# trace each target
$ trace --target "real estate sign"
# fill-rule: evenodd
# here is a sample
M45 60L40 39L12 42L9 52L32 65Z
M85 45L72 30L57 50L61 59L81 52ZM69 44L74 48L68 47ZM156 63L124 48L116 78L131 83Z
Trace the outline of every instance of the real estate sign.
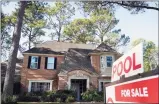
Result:
M156 103L158 104L159 102L159 98L158 100L159 94L159 88L158 90L159 84L159 74L158 69L148 72L143 73L144 72L143 65L143 47L142 43L133 48L133 49L113 63L112 72L111 83L105 85L105 103ZM120 79L120 78L123 74L125 77ZM137 74L141 73L140 75Z
M141 42L140 44L136 46L130 51L126 54L121 57L113 63L112 69L111 82L118 80L119 80L122 75L126 75L124 76L127 77L135 75L139 73L143 73L144 72L143 65L143 45Z
M158 104L159 102L158 96L159 94L159 88L158 90L159 84L159 76L157 75L153 76L138 79L125 82L109 86L108 85L105 89L106 96L105 100L106 99L105 103L136 103L153 103Z

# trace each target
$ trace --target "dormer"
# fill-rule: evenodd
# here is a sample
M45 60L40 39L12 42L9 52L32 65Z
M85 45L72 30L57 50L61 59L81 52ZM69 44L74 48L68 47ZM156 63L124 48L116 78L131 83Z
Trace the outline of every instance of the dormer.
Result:
M91 63L94 68L95 68L98 73L102 73L101 74L110 76L111 74L111 70L113 62L121 56L122 55L115 50L106 44L105 43L101 43L99 46L90 53L89 54L91 58Z

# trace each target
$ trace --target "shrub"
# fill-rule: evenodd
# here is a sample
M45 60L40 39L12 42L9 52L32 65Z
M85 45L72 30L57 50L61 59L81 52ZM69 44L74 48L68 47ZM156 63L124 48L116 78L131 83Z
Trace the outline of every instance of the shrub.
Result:
M71 102L75 100L75 92L70 90L59 90L57 91L52 91L42 92L38 92L26 93L20 96L19 95L18 101L25 102L40 102L38 101L47 102L64 102L68 101L66 102Z
M55 94L55 91L46 91L46 93L45 91L41 97L41 99L43 102L47 102L51 101L50 98L51 95Z
M58 101L62 102L66 102L66 99L70 100L71 98L68 99L68 97L70 97L74 98L75 95L74 91L68 90L59 90L54 93L55 94L50 95L50 100L53 102L57 101L57 97L58 99ZM60 100L59 101L59 99L60 99Z
M18 97L17 101L26 102L39 102L40 100L41 99L37 96L35 96L27 94L26 95L22 95Z
M82 99L85 101L93 101L100 102L104 100L104 97L102 92L99 92L95 90L89 90L81 94L82 95Z
M6 102L2 101L2 104L17 104L17 97L15 96L10 96L6 98Z
M75 101L75 97L71 96L68 96L66 100L66 102L74 102Z

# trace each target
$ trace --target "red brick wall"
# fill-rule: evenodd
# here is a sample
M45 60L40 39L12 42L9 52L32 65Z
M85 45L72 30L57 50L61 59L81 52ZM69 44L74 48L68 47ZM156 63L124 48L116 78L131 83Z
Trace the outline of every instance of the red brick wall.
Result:
M92 65L97 73L100 73L100 56L98 55L91 55L91 59Z
M59 69L60 64L63 62L64 58L64 56L47 55L37 55L33 54L35 55L28 54L30 55L26 54L24 56L23 62L23 66L21 72L21 82L22 86L26 86L24 87L26 88L22 87L24 88L21 90L27 91L29 82L29 79L36 80L54 80L53 83L53 89L57 89L58 88L58 84L57 73ZM40 69L29 69L27 68L28 64L28 60L29 56L41 56L41 60ZM45 57L49 57L47 56L57 57L57 69L53 70L46 69L44 68L45 66Z

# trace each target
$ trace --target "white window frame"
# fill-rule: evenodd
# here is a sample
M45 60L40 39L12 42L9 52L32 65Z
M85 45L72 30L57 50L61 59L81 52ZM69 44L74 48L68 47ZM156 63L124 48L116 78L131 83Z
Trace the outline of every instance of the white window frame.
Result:
M107 57L111 57L110 56L112 57L112 64L113 66L114 58L112 55L107 55L105 57L106 68L110 68L112 67L108 67L107 64Z
M98 83L98 90L101 91L101 84L99 83L104 82L111 82L111 80L99 80ZM104 85L103 84L103 86L104 86Z
M112 65L114 61L114 56L112 55L101 55L100 57L100 69L104 70L106 68L112 68L107 66L107 62L106 58L107 56L111 56L112 58ZM103 59L103 63L101 59L101 58L102 56L104 60ZM102 63L103 64L103 67L101 67Z
M30 65L30 69L38 69L38 63L39 57L37 56L31 56ZM32 63L36 63L37 64L37 68L32 68L31 65ZM38 59L37 62L32 62L32 57L36 57Z
M48 68L48 64L53 64L53 69L55 69L55 57L47 57L47 69L52 70ZM49 63L48 60L50 58L54 58L54 62L53 63Z
M31 92L31 86L32 82L45 82L50 83L50 89L48 90L52 91L52 87L53 85L52 84L53 80L29 80L28 91L29 92Z

